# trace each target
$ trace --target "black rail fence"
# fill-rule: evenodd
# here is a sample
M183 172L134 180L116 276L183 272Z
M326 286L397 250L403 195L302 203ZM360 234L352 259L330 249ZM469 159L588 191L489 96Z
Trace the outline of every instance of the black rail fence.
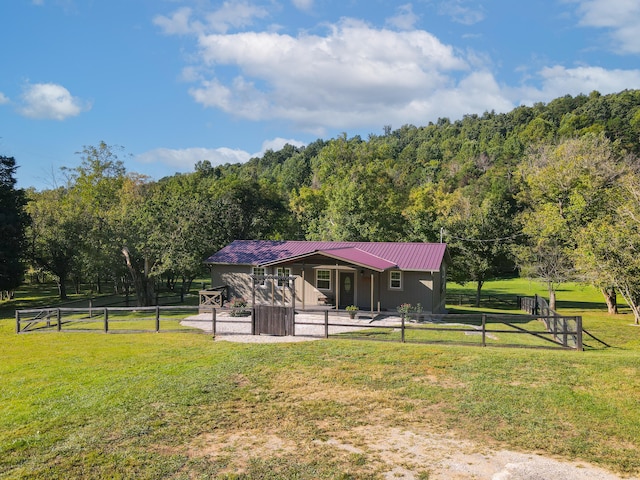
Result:
M198 312L198 306L184 306L122 307L95 307L91 306L80 308L51 308L16 310L15 314L16 328L16 333L52 331L70 331L75 332L102 331L106 333L127 333L173 331L203 331L182 326L181 322L186 317L195 316ZM211 318L205 319L193 318L193 323L202 323L203 330L212 326L215 319L216 312L211 312Z
M198 306L51 308L16 311L16 333L43 332L102 332L106 333L145 332L172 332L183 331L211 333L215 336L263 334L375 340L427 344L450 344L484 346L534 348L553 348L583 350L583 330L581 316L564 316L550 310L540 298L523 298L518 299L526 314L438 314L383 312L350 312L332 309L296 311L282 307L277 313L269 312L266 318L259 308L244 307L242 312L227 308L213 308L207 313L198 315Z
M515 314L511 315L499 314L456 314L380 313L373 316L366 314L357 315L355 320L348 319L348 312L325 311L319 312L306 312L303 319L296 318L294 326L296 335L300 334L301 327L322 327L321 334L324 338L370 339L423 344L447 344L485 346L532 348L553 348L582 350L581 317L558 317L558 332L547 331L546 324L553 319L534 315Z

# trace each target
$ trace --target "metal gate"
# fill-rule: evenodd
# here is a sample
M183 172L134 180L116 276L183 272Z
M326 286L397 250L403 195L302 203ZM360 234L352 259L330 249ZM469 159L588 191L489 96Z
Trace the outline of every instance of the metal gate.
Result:
M295 276L257 275L252 274L251 277L253 282L252 295L252 335L266 334L280 336L295 335ZM271 280L271 282L278 282L286 290L290 291L290 305L286 305L286 295L283 294L282 301L282 305L275 305L275 297L273 287L272 290L272 300L271 305L256 305L256 286L267 280Z

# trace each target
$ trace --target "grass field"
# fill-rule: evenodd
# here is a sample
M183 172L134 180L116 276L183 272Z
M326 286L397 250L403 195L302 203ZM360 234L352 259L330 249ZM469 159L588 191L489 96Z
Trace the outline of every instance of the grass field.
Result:
M13 303L0 310L0 337L2 344L0 376L0 478L301 478L380 478L388 469L387 459L366 441L367 435L389 436L397 431L454 436L473 441L487 449L506 448L592 462L621 474L640 474L640 327L633 326L633 317L626 311L615 317L608 316L597 291L576 285L566 285L558 294L560 312L569 315L582 315L586 329L613 346L584 352L447 346L340 340L285 344L242 344L214 341L207 334L153 333L114 335L91 333L14 334ZM539 286L520 279L487 283L483 291L489 298L483 308L491 312L508 304L510 296L546 293ZM21 307L46 300L34 294L29 302L19 296L16 301ZM409 466L422 478L429 478L429 466ZM454 305L454 311L477 311L465 305ZM463 288L453 288L462 295L471 292Z

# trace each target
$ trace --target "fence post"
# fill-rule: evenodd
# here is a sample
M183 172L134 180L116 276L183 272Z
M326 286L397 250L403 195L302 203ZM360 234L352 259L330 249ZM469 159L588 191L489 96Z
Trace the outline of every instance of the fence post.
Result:
M576 337L576 349L582 351L583 349L583 338L582 317L580 316L576 316L576 332L577 330Z
M486 347L486 314L482 314L482 346L485 347Z
M563 346L566 347L568 346L568 332L567 317L563 317L562 319L563 337Z
M109 329L108 324L108 309L106 306L104 309L104 329L105 333L108 333Z
M155 314L155 327L156 333L159 333L160 327L160 309L159 305L156 305Z
M254 335L256 334L256 313L255 302L252 306L251 315L251 334Z
M405 313L403 313L401 319L402 317L401 330L401 342L404 343L405 343Z
M57 308L56 314L57 322L57 330L60 331L61 331L62 324L61 319L61 312L60 308Z
M216 332L216 320L217 312L215 307L212 307L212 333L215 338Z
M16 334L19 334L20 332L20 314L18 310L15 311L16 327Z
M328 310L325 310L324 313L324 328L325 334L324 332L325 338L327 338L329 337L329 314Z

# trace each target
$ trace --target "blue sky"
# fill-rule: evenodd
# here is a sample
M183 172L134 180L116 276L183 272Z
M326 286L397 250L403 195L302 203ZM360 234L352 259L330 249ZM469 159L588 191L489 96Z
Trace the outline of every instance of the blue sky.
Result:
M248 160L269 148L278 149L287 142L302 146L319 138L330 139L344 132L349 136L383 133L383 126L424 125L443 116L455 120L468 113L507 112L516 106L599 90L602 94L640 88L640 3L636 0L414 0L406 3L377 0L7 0L0 3L4 42L0 50L0 155L15 157L19 168L17 176L19 187L49 188L61 182L60 168L79 165L78 150L101 142L125 147L120 155L129 170L156 178L192 170L196 161L207 159L215 164Z

